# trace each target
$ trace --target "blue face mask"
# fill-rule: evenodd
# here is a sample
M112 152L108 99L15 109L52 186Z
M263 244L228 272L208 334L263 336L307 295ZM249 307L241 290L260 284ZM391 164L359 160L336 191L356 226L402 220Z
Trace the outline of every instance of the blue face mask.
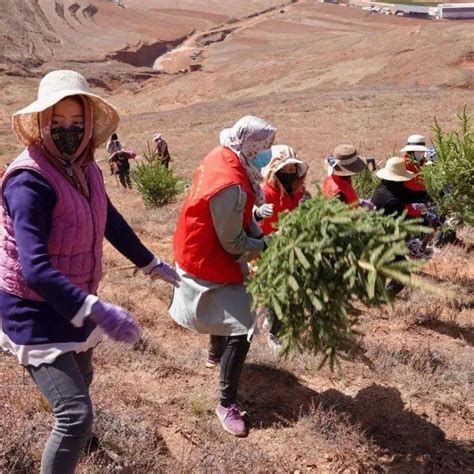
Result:
M261 169L267 165L270 161L272 156L271 149L266 149L257 153L255 160L251 164L258 169Z

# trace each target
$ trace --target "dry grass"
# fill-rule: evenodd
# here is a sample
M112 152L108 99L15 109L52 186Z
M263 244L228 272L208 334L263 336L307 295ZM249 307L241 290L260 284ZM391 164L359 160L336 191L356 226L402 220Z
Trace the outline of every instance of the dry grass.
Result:
M254 339L242 378L239 402L248 412L249 438L238 440L223 432L213 411L218 399L218 371L204 369L207 338L180 329L169 319L167 308L172 294L169 286L119 268L129 263L107 243L104 249L104 276L99 296L129 309L144 328L141 342L132 348L106 340L95 350L95 379L91 390L96 409L95 432L100 436L102 448L82 460L80 473L123 472L337 472L466 473L473 467L474 411L472 392L474 382L473 275L473 229L467 228L460 233L466 247L447 246L423 270L439 286L458 285L458 300L452 304L418 291L404 291L395 306L363 311L359 328L362 335L348 348L341 374L317 369L321 359L305 352L280 361L268 350L265 332ZM410 133L428 133L433 111L448 128L456 122L455 113L471 99L468 72L452 65L469 42L466 24L416 23L394 18L395 24L382 24L384 18L362 17L353 9L329 7L304 1L291 11L257 28L240 32L209 50L202 73L157 77L142 85L118 87L113 94L100 92L119 108L123 119L118 133L126 145L141 153L154 131L162 131L169 144L178 174L190 178L198 161L216 144L220 130L248 112L260 115L279 126L278 142L294 145L310 165L312 188L324 174L320 160L341 140L353 141L366 156L382 157L397 150ZM30 473L38 470L42 449L53 421L34 385L11 357L0 353L0 473ZM183 196L164 208L145 210L137 191L122 192L103 168L109 196L143 241L163 259L173 261L171 241ZM0 162L11 161L21 147L13 140L8 116L34 98L37 80L2 77L0 99ZM316 33L291 35L278 30L285 21L319 27ZM394 54L408 47L413 49L409 56ZM446 46L447 56L438 55L440 45ZM86 64L93 76L103 74ZM248 74L236 74L235 64Z
M95 413L95 432L100 440L99 449L90 455L82 464L79 472L92 472L96 473L109 472L169 472L171 468L170 464L172 460L164 442L159 432L159 427L151 420L115 413L108 410L98 409Z
M222 431L214 414L217 397L218 371L204 369L207 337L194 335L177 327L166 313L172 291L163 284L151 284L145 277L127 272L107 272L101 290L102 297L125 307L134 313L144 329L141 341L133 348L106 340L95 351L96 372L92 392L96 408L95 430L101 440L101 448L83 459L79 472L287 472L295 470L329 472L466 472L472 459L469 441L474 435L474 419L472 401L473 368L472 311L416 291L404 291L395 306L363 311L360 318L360 335L347 352L347 360L342 362L342 374L317 369L321 359L307 353L294 355L287 359L277 359L267 347L265 331L257 336L253 342L242 378L240 400L247 412L251 431L248 439L236 440ZM9 377L18 388L2 391L8 415L0 420L2 432L9 434L0 440L4 472L30 472L38 467L42 449L53 419L42 406L34 386L9 356L1 355L2 377ZM150 216L132 194L126 196L133 204L133 209L125 205L124 196L112 188L112 193L127 217L132 215L144 241L159 248L161 256L170 254L169 234L157 245L164 217ZM446 248L440 252L424 271L433 277L433 266L448 283L455 277L459 286L467 290L471 282L468 270L471 254L464 249ZM106 247L105 269L122 266L124 261L112 248ZM177 208L172 206L164 216L175 215Z
M312 406L308 414L300 419L298 426L305 435L314 439L315 444L307 449L318 449L325 453L324 460L330 464L332 472L358 471L359 472L373 470L380 467L376 445L364 434L363 430L358 424L354 424L347 413L338 413L333 407L327 408L320 405Z

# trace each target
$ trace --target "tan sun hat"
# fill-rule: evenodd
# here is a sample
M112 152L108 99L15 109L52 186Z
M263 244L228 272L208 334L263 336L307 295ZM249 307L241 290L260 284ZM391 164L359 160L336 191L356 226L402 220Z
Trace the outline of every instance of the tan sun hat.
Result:
M266 166L271 166L271 165L275 167L275 172L281 170L285 166L289 164L296 164L297 173L298 177L304 176L307 172L308 168L308 164L298 158L296 153L294 149L286 145L273 145L271 148L271 163Z
M325 161L325 165L329 175L344 176L352 176L367 168L366 162L359 156L357 151L353 145L347 144L343 144L337 146L329 157Z
M89 97L93 113L93 142L96 147L105 142L110 135L116 130L119 120L119 115L113 106L97 95L92 93L86 79L79 73L69 70L57 70L46 74L39 84L37 100L14 114L12 118L12 125L19 141L27 146L37 141L40 137L38 114L60 102L64 98L76 95L81 95Z
M415 173L406 170L405 166L405 162L403 158L397 157L393 157L388 159L384 167L376 172L376 176L384 180L399 182L408 181L415 177Z
M399 151L402 153L418 151L428 152L430 150L426 146L426 138L421 135L412 135L408 137L406 145Z

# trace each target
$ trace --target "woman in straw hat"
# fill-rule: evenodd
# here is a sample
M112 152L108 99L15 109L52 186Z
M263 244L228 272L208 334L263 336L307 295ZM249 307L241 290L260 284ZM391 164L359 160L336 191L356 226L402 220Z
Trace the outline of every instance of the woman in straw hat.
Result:
M346 144L337 146L334 150L333 154L326 158L325 164L328 174L323 184L322 193L326 198L337 198L349 205L355 206L359 206L359 198L352 184L352 177L367 168L365 161L359 156L356 149L352 145ZM365 201L360 203L365 204Z
M103 302L96 296L101 274L102 245L104 236L124 255L153 278L160 278L176 286L179 278L169 266L159 261L142 243L108 199L100 170L94 160L94 151L116 128L119 118L115 109L103 99L91 92L85 78L73 71L55 71L46 75L39 84L38 100L13 115L13 127L18 138L27 147L8 168L1 185L2 229L0 256L0 306L2 310L1 347L15 355L27 370L50 405L56 421L43 454L41 473L73 473L91 434L93 414L89 390L93 372L91 361L92 351L105 333L115 340L133 343L139 338L139 327L128 312L120 307Z
M260 186L262 179L261 174L252 164L258 152L271 146L277 130L259 117L247 116L239 120L232 128L223 130L220 136L221 145L214 149L200 164L195 173L192 186L181 211L174 237L174 248L181 285L175 290L170 312L172 318L179 324L196 332L210 335L209 366L220 364L220 402L216 409L216 413L224 429L235 436L246 436L247 429L241 413L236 403L240 375L250 346L249 342L256 317L251 308L250 296L245 290L244 279L248 272L246 262L265 249L264 235L253 216L253 206L264 204L264 196Z
M376 175L382 180L381 183L375 190L371 200L377 209L383 209L386 215L394 214L401 215L405 210L410 217L419 217L426 213L426 207L423 203L426 193L410 190L404 185L415 177L415 173L406 170L404 159L399 157L392 157L386 163L384 167L376 172Z
M404 182L404 187L413 191L421 192L426 190L422 176L420 174L421 169L427 162L427 155L429 149L426 145L426 140L424 136L416 134L408 137L406 144L400 151L402 154L405 164L406 170L415 173L411 179Z
M398 157L393 157L388 159L384 167L375 173L382 181L375 190L371 200L376 209L383 209L385 215L392 215L401 216L406 210L408 217L423 217L425 226L437 227L439 220L435 214L428 212L425 206L421 201L426 193L415 191L405 188L405 184L415 177L415 173L406 170L404 158ZM430 238L427 238L424 242L417 238L413 237L408 240L407 244L411 257L422 258L429 258L433 252L426 248ZM388 291L394 296L398 294L404 287L402 283L392 280L387 287ZM397 260L401 261L406 258L398 255Z
M263 183L262 188L265 195L265 206L272 206L272 210L271 214L265 213L261 206L256 211L256 215L257 219L261 219L259 223L265 235L268 235L277 230L276 226L281 212L294 210L299 204L306 194L305 181L308 169L308 164L298 158L296 152L290 147L286 145L275 145L271 147L271 158L269 163L262 169Z

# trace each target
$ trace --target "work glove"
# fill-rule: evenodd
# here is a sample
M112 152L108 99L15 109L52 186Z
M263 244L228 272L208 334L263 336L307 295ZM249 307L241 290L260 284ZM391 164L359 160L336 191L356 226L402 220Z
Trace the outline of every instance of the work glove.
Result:
M129 312L118 306L106 303L99 300L92 307L90 319L103 329L112 339L124 342L131 344L135 344L140 339L140 329L138 325L134 320Z
M160 279L171 284L178 289L179 285L180 278L176 271L170 266L164 262L160 262L153 267L149 273L147 273L151 278L153 280Z
M359 206L365 208L369 210L373 210L375 209L375 205L369 200L365 199L360 199L359 202Z
M434 228L438 228L442 226L442 220L436 213L429 211L424 215L424 219L426 223L430 226Z
M256 218L263 219L267 218L272 217L272 216L274 212L274 205L272 204L264 204L256 208L255 213Z
M413 203L412 202L411 207L417 211L418 211L424 214L425 213L427 212L427 206L423 203Z

